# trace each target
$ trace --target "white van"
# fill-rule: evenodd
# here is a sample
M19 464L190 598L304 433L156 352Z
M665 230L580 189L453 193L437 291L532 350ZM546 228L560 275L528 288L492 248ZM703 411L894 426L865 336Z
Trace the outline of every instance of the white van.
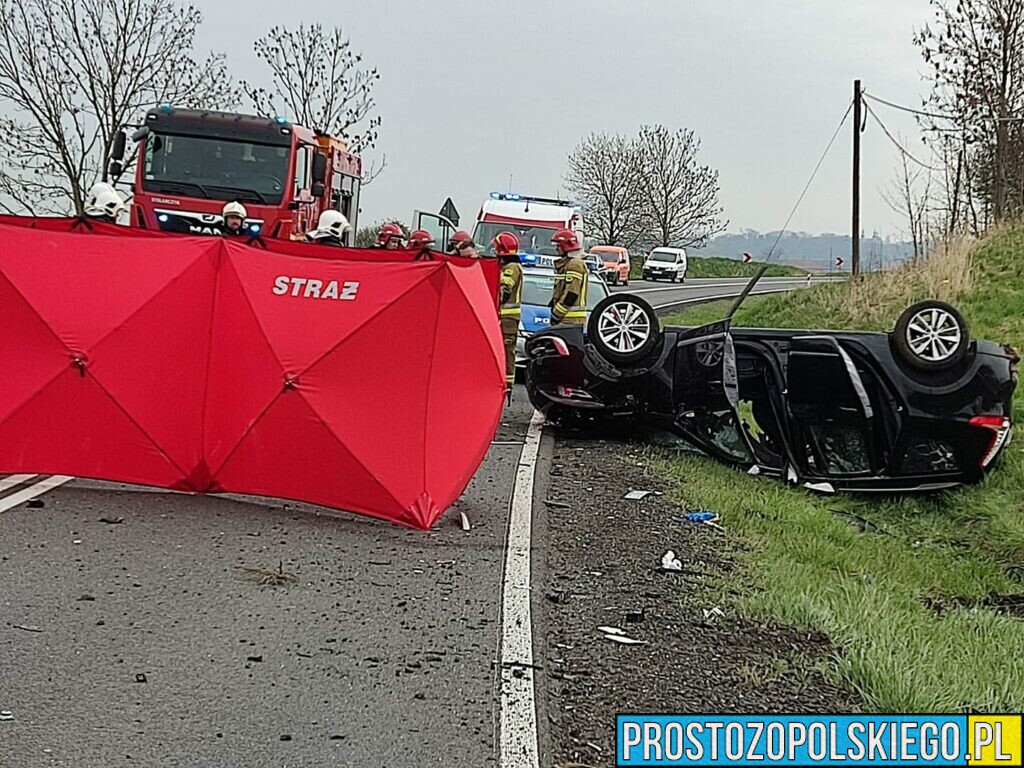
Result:
M652 250L645 260L642 271L642 277L646 280L657 280L665 277L673 282L684 282L687 269L687 257L684 249L663 247L659 247Z

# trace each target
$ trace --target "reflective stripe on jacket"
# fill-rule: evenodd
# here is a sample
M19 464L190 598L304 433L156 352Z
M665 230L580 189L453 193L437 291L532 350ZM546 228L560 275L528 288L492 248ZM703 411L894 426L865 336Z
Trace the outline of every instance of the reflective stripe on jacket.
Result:
M555 323L570 322L576 324L582 324L586 316L586 308L589 276L586 264L577 255L557 262L552 307L552 319Z

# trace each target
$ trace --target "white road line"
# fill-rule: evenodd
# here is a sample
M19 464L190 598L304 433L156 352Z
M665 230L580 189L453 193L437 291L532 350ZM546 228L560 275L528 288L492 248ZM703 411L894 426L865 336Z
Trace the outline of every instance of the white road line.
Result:
M4 512L23 503L34 499L74 479L72 476L52 475L20 491L0 500L0 513Z
M14 474L0 480L0 492L8 490L36 477L34 474Z
M538 768L539 762L533 657L531 602L531 533L535 470L544 419L536 410L530 423L519 459L511 502L503 580L502 605L501 675L502 685L500 731L500 768Z

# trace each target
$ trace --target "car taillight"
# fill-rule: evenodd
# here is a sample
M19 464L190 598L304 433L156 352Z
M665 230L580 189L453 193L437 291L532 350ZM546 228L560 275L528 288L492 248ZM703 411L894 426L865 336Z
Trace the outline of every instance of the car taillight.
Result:
M568 357L570 354L569 349L564 340L555 336L551 336L536 340L528 351L532 358L553 353L559 356Z
M978 464L984 470L998 454L1008 440L1011 430L1011 423L1009 418L1001 416L977 416L970 419L970 425L979 428L988 430L992 433L989 447Z

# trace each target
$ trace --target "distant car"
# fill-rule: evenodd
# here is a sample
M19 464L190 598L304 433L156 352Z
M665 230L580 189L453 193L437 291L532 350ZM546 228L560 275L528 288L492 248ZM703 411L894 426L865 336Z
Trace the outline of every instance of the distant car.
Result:
M652 250L646 259L642 268L643 279L648 280L668 279L674 282L684 282L687 270L687 258L685 249L660 247Z
M526 340L536 333L550 329L550 304L554 283L554 270L545 268L524 266L520 329L517 347L517 365L522 366L526 361L524 346ZM610 295L607 287L600 279L591 279L589 283L587 309L591 310L602 300Z
M594 246L590 252L600 257L603 261L603 268L601 275L609 285L621 285L628 286L631 266L629 250L619 246Z
M979 481L1011 437L1011 398L1017 383L1019 354L1008 346L982 340L972 341L966 322L955 308L934 300L909 306L889 333L732 328L730 318L697 328L661 328L652 307L639 296L617 293L601 301L591 312L586 328L560 327L535 335L526 343L528 394L534 406L555 420L596 414L647 419L673 431L704 452L723 461L818 490L893 492L935 490Z

